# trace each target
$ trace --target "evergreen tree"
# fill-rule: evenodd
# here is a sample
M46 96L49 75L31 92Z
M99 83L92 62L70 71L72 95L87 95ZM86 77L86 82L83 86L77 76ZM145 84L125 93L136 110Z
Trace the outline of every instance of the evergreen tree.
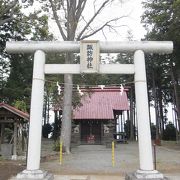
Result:
M164 118L165 105L169 102L173 102L172 97L175 96L175 101L177 113L179 123L179 130L180 128L180 108L179 104L180 96L180 86L179 82L180 78L180 60L179 62L180 55L179 51L180 43L180 34L179 30L180 22L179 24L180 15L179 11L180 5L180 0L174 0L145 0L144 5L145 11L142 17L142 21L144 24L148 32L146 36L146 40L164 40L164 41L168 40L173 41L174 45L174 50L172 55L149 55L147 59L149 77L148 81L154 95L150 97L155 99L157 119L158 118L156 125L158 125L157 129L157 133L162 133L163 129L164 129L164 125L166 118Z
M48 30L48 16L42 15L41 11L35 11L31 12L27 9L32 6L32 1L23 1L23 3L19 3L19 1L8 1L0 1L0 7L1 11L0 16L0 42L1 46L0 51L0 101L4 101L11 104L17 101L24 101L26 104L28 110L29 110L31 89L32 75L32 56L28 55L20 54L16 55L12 54L8 54L5 50L5 45L7 41L12 40L16 41L29 40L45 40L52 39L52 34L51 36ZM27 12L24 11L27 10Z
M176 129L173 123L169 122L166 126L164 133L163 140L176 140Z

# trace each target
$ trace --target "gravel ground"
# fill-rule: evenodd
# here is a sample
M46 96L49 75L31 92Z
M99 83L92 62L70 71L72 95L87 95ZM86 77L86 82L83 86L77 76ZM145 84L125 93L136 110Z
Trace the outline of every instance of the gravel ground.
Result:
M107 148L103 145L83 145L73 148L72 149L72 153L69 155L63 154L63 163L61 166L59 163L59 153L52 151L53 142L49 140L43 140L42 147L41 169L46 170L51 173L55 174L55 180L67 180L71 179L76 180L86 179L97 180L103 179L104 180L117 180L124 179L125 174L131 172L136 171L139 167L138 146L138 142L131 142L127 144L117 144L115 151L115 167L112 167L111 156L111 149ZM167 143L162 146L157 146L157 170L162 173L169 177L173 180L180 180L180 145L171 144ZM9 177L21 171L26 168L25 161L4 161L0 160L0 179L5 180Z
M115 167L112 167L111 154L111 150L102 145L82 145L72 149L72 154L68 155L63 155L63 163L61 166L59 163L59 156L53 157L51 161L41 163L41 167L55 174L68 175L66 174L74 175L72 174L80 175L84 175L88 174L95 175L114 175L123 176L127 173L135 171L140 168L139 167L138 145L137 141L133 143L123 144L118 144L115 149ZM171 149L164 146L157 146L157 170L165 174L172 175L174 174L179 175L180 180L180 148L177 150Z

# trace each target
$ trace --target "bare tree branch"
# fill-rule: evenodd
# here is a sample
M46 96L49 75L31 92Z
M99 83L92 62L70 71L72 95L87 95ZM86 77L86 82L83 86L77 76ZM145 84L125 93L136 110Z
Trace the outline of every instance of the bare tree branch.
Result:
M55 5L53 1L54 0L49 0L49 2L50 2L53 13L54 18L58 27L60 32L63 39L63 40L67 40L67 38L60 23L59 17L58 17Z
M89 37L104 29L105 27L109 27L109 28L113 29L113 27L110 23L117 21L123 18L128 17L126 16L121 16L121 17L113 19L112 19L108 21L98 28L92 32L88 34L83 36L79 39L77 38L78 41ZM119 25L121 26L117 26L120 27L125 26L123 25Z
M107 38L103 29L102 28L102 33L105 39L107 40Z
M76 21L78 22L82 13L83 9L84 10L87 0L79 0L78 3L78 4L76 8Z
M87 22L84 17L84 16L81 15L82 20L87 24ZM93 32L93 29L90 25L89 27Z
M99 8L97 11L92 17L89 21L84 27L80 33L79 34L77 38L77 39L81 39L82 34L86 31L87 27L89 27L90 23L91 24L98 14L100 14L101 11L106 5L110 0L106 0Z
M77 27L77 23L75 18L76 4L76 0L75 1L71 1L70 0L68 9L67 14L67 40L74 40L76 29Z

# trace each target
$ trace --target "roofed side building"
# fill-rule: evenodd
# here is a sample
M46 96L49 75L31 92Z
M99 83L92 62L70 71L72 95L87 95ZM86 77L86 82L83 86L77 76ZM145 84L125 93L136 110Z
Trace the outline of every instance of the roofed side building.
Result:
M18 119L22 119L29 120L29 114L25 112L21 111L18 109L5 103L0 103L0 116L1 120L4 119L6 119L5 122L12 121L14 118Z
M29 114L21 111L16 108L5 103L0 103L0 144L1 154L5 156L7 155L11 155L11 153L9 149L7 148L6 147L4 151L3 148L4 146L5 148L8 144L10 146L12 142L13 144L13 155L15 159L17 155L17 144L18 132L21 132L22 140L22 150L24 151L26 144L25 146L24 137L24 131L26 131L27 130L23 130L24 126L25 123L26 125L29 119ZM6 137L5 139L6 132L4 131L7 129L9 129L13 131L13 133L10 142L9 141ZM8 154L6 151L7 149L9 152Z

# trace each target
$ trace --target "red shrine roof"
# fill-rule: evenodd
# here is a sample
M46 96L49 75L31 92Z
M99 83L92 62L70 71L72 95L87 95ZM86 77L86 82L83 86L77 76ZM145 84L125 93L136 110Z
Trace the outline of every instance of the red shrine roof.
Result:
M5 103L0 103L0 109L3 108L13 113L14 114L15 114L20 117L24 119L29 120L29 114L22 111L20 111L20 110Z
M125 110L129 110L129 108L127 96L126 91L123 92L121 96L120 91L120 89L115 88L109 89L111 88L100 90L102 89L91 89L90 92L93 92L89 95L82 97L81 102L82 106L76 108L73 113L73 119L114 119L113 109L114 110L120 110L124 111Z

